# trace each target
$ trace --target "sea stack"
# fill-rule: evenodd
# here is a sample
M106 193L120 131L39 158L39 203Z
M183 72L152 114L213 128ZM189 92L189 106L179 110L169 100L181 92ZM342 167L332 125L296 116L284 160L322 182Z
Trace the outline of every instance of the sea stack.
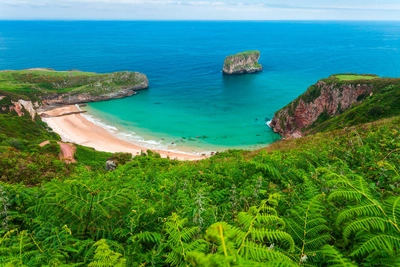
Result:
M232 55L226 57L224 63L223 70L222 70L224 74L237 74L252 73L262 71L262 65L257 62L260 56L260 52L256 50L252 51L248 51L242 52Z

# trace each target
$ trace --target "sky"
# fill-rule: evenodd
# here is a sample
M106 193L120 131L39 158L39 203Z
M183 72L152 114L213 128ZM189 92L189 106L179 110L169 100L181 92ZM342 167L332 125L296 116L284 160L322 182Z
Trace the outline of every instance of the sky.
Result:
M215 1L205 0L86 0L0 0L0 20L28 20L33 19L56 20L400 20L400 0L235 0L219 0Z

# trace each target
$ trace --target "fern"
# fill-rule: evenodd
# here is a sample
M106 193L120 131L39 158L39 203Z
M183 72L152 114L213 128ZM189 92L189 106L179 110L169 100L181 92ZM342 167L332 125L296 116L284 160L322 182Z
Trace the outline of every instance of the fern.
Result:
M292 236L296 245L296 252L293 256L300 265L310 262L317 262L321 260L323 252L320 250L331 238L329 232L330 230L323 215L325 208L322 204L322 201L325 195L320 194L307 201L304 201L294 207L289 211L290 217L287 218L288 231Z
M196 227L186 228L187 220L186 218L182 219L175 213L173 213L166 222L164 227L167 234L167 246L170 250L166 256L166 262L174 266L187 266L184 260L188 252L195 251L201 252L205 250L206 246L205 242L201 239L193 240L194 235L198 233L199 229L200 228Z
M97 247L96 249L96 253L94 256L93 261L87 266L90 267L125 267L126 265L126 261L122 256L120 253L117 253L111 250L108 245L105 239L101 239L93 245Z
M0 264L6 266L39 266L44 265L45 262L43 254L43 250L35 243L30 234L26 230L19 232L16 230L9 230L0 240Z
M348 204L343 211L339 213L336 219L336 227L342 230L344 244L350 246L350 251L349 256L362 261L369 259L370 264L377 264L381 266L392 266L394 260L387 261L387 259L396 259L400 257L400 226L398 223L400 219L400 197L392 197L388 199L383 203L374 197L369 186L361 176L353 175L348 177L332 173L327 170L327 175L332 179L330 183L333 188L332 193L329 195L328 200L335 201L344 201ZM370 255L376 255L372 261Z
M295 266L295 263L281 251L293 252L294 248L294 242L291 236L287 233L283 231L285 227L285 222L277 216L277 211L270 205L278 205L279 194L271 194L268 199L261 201L260 206L256 207L252 207L246 212L240 212L237 217L237 227L224 222L215 223L208 228L206 234L205 239L213 245L212 253L206 254L195 251L188 254L186 260L194 265L205 266L258 266L261 262L261 266L269 266L274 263L280 263L284 266Z
M329 245L326 245L322 247L321 251L324 255L324 257L323 266L338 267L355 267L358 265L353 264L350 260L346 258L339 252L333 247Z
M56 181L46 184L46 196L40 199L39 204L31 208L38 214L48 219L56 219L58 223L67 224L81 236L87 237L96 234L96 236L103 236L104 234L111 233L112 229L123 222L119 219L121 211L128 201L128 192L124 189L111 189L109 190L99 189L95 186L90 186L83 181L72 180L62 183Z

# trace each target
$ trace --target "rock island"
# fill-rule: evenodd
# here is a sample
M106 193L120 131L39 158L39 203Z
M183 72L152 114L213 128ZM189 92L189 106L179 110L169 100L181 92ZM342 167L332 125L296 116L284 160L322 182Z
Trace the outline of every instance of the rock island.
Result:
M224 74L235 74L252 73L262 71L263 67L258 62L260 56L260 52L256 50L252 51L247 51L238 53L234 55L226 56L224 63L223 70L222 70Z

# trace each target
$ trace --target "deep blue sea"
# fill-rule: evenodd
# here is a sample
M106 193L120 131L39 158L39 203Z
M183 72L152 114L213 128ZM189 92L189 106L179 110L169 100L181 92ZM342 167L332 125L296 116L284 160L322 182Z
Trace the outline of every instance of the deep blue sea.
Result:
M90 104L87 109L92 120L107 126L109 130L120 137L152 147L193 152L221 150L228 148L254 148L266 145L280 138L265 125L266 119L271 118L276 111L294 99L319 79L338 73L367 73L393 77L400 77L400 22L266 22L126 21L0 21L0 69L20 69L38 67L45 67L61 70L75 69L102 73L125 70L143 72L149 77L150 88L132 97ZM262 73L237 76L223 76L221 70L225 56L242 51L258 49L261 53L260 63L265 67Z

